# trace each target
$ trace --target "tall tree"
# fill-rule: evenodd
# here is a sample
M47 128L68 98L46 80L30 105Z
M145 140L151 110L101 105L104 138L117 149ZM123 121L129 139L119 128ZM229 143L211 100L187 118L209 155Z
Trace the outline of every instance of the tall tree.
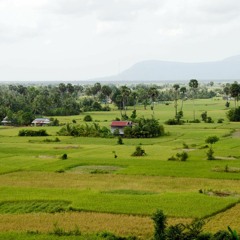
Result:
M187 91L186 87L182 87L180 88L181 100L182 100L181 105L181 110L180 110L182 113L183 109L183 104L185 97L185 95Z
M189 86L191 90L191 92L193 103L193 117L195 121L195 104L194 100L196 96L197 92L198 85L198 81L195 79L191 79L189 83Z
M129 95L130 95L131 91L131 89L126 86L121 86L120 89L122 101L122 107L125 113L126 116L126 107Z
M174 93L174 100L175 114L176 119L177 118L178 112L178 102L179 88L180 88L179 84L175 84L173 85Z
M151 105L151 108L154 116L154 103L156 100L159 94L159 93L156 87L150 87L148 91L148 94L151 100L152 107Z
M240 84L239 86L238 82L235 81L232 85L231 83L230 90L231 97L233 97L235 101L235 108L236 108L238 104L237 104L239 99L240 91Z
M108 99L110 96L112 92L112 89L107 85L103 85L101 89L101 92L104 97L105 104L107 104L108 103Z

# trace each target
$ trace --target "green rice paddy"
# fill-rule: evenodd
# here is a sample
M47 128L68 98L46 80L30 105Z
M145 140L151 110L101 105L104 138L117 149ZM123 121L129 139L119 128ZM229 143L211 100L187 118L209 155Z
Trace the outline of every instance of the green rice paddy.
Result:
M165 127L166 136L150 139L123 139L123 145L117 145L117 138L101 138L67 137L57 136L57 133L61 127L44 127L51 136L45 137L18 137L18 131L24 128L8 127L0 127L0 215L9 214L20 214L42 212L50 213L76 211L107 213L146 216L150 217L157 209L162 209L169 217L182 218L204 218L218 214L238 204L240 193L239 179L240 175L240 123L229 123L226 116L225 102L219 99L195 100L196 112L196 117L201 120L200 114L205 110L215 123L190 123L193 117L193 107L191 101L186 101L183 109L185 124L178 126L170 126L163 123L174 116L174 105L157 104L154 117ZM119 110L114 109L110 112L98 112L90 113L95 121L101 125L109 127L112 120L120 116ZM220 140L213 145L215 160L207 160L206 153L208 149L205 142L206 137L213 135L218 136ZM167 160L171 157L184 151L188 152L189 158L184 162ZM66 117L57 117L61 123L71 122L74 118L78 123L82 123L84 115ZM131 156L138 144L144 149L147 155L142 157L135 157ZM144 111L143 106L138 106L137 111L138 116L151 117L153 112L149 109ZM222 196L207 194L214 191L230 193L226 196ZM60 138L60 142L46 142L45 139L55 139L56 137ZM64 153L69 157L65 160L60 159ZM223 123L217 123L218 118L224 118ZM133 109L128 109L129 116ZM114 158L113 152L118 156Z

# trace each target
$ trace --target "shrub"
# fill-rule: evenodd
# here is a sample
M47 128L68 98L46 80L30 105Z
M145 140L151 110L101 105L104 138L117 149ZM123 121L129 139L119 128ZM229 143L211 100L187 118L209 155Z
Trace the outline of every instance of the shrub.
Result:
M198 119L194 119L196 120L190 120L189 123L198 123L202 122Z
M228 109L230 105L230 102L227 101L225 105Z
M154 222L154 240L164 240L166 239L165 234L166 226L167 222L167 218L164 214L162 210L157 210L156 213L153 214L152 219Z
M181 153L177 153L176 156L178 159L178 160L182 161L186 161L188 158L188 153L184 151Z
M59 120L56 118L50 118L51 123L48 125L53 126L59 126Z
M188 143L187 145L184 141L183 143L183 147L184 149L188 149L189 148Z
M18 136L49 136L46 131L45 129L41 129L37 131L25 129L23 129L19 131Z
M49 233L57 236L79 236L81 235L81 231L80 231L78 226L75 226L75 228L76 229L67 231L65 230L56 223L54 225L53 231Z
M214 123L214 122L211 117L207 117L206 122L207 123Z
M236 122L240 121L240 107L234 109L230 109L227 113L227 116L230 121Z
M122 137L120 136L118 136L118 141L116 142L120 145L124 144L123 143Z
M84 121L89 122L93 121L92 120L92 119L91 115L87 115L84 117Z
M165 121L165 124L170 125L182 125L184 122L182 120L174 119L167 119L169 120Z
M208 233L209 232L203 233L203 227L205 223L203 220L192 221L194 222L187 224L180 223L176 225L172 225L168 227L166 226L167 218L161 210L157 210L152 217L152 219L154 222L154 240L238 240L239 238L238 234L235 229L234 231L229 227L228 226L228 231L219 231L214 234Z
M207 120L207 112L206 111L201 114L202 120L202 121L206 122Z
M140 118L135 121L137 123L132 126L133 127L128 127L124 128L124 136L130 138L149 138L163 136L164 134L164 128L161 124L160 126L159 123L156 119L152 118L150 119Z
M217 232L213 235L213 239L216 240L224 240L231 239L231 237L230 233L224 230L221 230Z
M224 121L225 120L221 118L219 119L218 119L217 123L223 123Z
M64 153L61 157L62 160L66 160L68 157L66 153Z
M178 161L176 160L181 161L186 161L188 158L188 153L185 151L181 152L183 153L177 153L175 158L175 156L173 156L167 159L170 161Z
M146 155L145 150L142 149L141 146L137 146L135 152L131 155L134 156L142 156Z
M100 127L99 124L95 123L94 123L90 125L86 124L67 124L61 128L57 134L61 136L73 136L77 137L81 136L86 137L111 137L112 135L110 129L104 126L105 127Z
M207 150L207 159L210 160L214 160L215 159L213 155L214 153L214 152L212 148L209 148L208 152Z

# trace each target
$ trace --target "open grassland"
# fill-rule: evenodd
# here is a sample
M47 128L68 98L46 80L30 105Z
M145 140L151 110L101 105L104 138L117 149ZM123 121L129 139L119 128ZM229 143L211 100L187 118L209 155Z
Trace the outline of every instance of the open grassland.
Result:
M226 116L225 102L219 99L195 100L196 118L201 119L200 114L205 111L212 117L215 123L189 123L193 118L193 106L191 101L186 101L183 107L185 124L178 126L164 125L166 136L150 139L123 139L123 145L117 144L117 138L100 138L68 137L58 136L57 133L61 127L44 127L51 136L45 137L18 137L19 130L28 128L40 130L33 127L16 128L10 127L0 127L0 232L13 231L17 232L38 231L45 233L49 232L56 221L67 230L75 225L79 226L80 230L87 234L106 230L121 235L135 235L145 239L150 238L153 232L153 224L149 216L158 209L162 209L170 218L169 223L188 222L192 219L199 218L209 219L205 229L212 231L219 229L226 229L229 224L238 230L240 223L234 224L229 220L239 213L240 179L240 123L231 123L227 121ZM174 106L172 102L168 105L162 104L156 104L154 115L162 125L168 119L174 117ZM117 109L110 112L98 112L90 113L94 120L102 126L109 126L112 120L121 115ZM213 145L215 160L207 161L205 138L214 135L218 136L220 141ZM186 162L176 161L168 161L168 158L184 151L188 152L189 157ZM61 123L71 123L73 119L82 124L84 115L66 117L57 117ZM142 106L137 106L137 116L151 117L153 113L150 109L144 110ZM136 157L130 156L139 144L148 154L143 157ZM45 139L54 140L57 136L61 142L46 142ZM62 154L67 154L68 159L62 160ZM224 118L223 123L216 123L219 118ZM25 239L33 239L28 234ZM115 159L113 152L117 155Z

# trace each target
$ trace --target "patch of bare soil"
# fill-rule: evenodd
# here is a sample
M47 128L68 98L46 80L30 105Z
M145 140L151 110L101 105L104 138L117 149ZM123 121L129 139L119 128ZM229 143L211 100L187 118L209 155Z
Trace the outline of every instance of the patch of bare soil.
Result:
M46 155L39 155L38 158L45 159L49 159L56 158L56 156Z
M67 146L62 146L58 147L60 146L57 147L53 147L56 149L77 149L80 147L77 145L71 145Z
M113 166L97 165L89 165L85 166L79 166L71 169L70 171L73 173L80 173L78 174L85 173L97 174L100 173L105 174L114 172L121 169L123 168L118 166Z
M218 160L236 160L237 158L232 156L226 157L216 156L215 159Z
M209 196L225 197L239 197L239 194L238 194L234 192L225 191L211 190L203 190L203 191L201 190L200 192Z
M239 138L240 136L240 131L234 131L236 132L232 133L232 136L235 137Z

